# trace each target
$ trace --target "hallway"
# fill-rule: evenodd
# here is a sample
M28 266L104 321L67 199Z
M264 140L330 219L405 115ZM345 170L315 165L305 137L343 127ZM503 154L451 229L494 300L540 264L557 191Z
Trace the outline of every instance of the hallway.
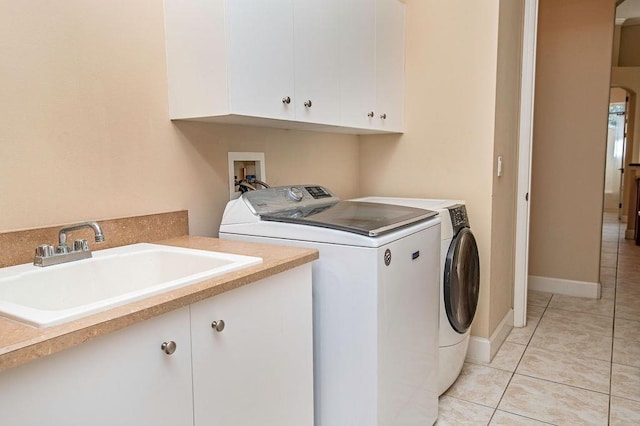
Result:
M530 291L528 297L527 327L513 330L492 362L488 364L465 362L461 375L451 388L440 398L440 413L438 425L534 425L547 424L570 425L582 424L605 425L640 425L640 247L635 245L634 241L624 240L624 224L619 223L615 214L605 213L604 219L601 269L602 299L596 300Z

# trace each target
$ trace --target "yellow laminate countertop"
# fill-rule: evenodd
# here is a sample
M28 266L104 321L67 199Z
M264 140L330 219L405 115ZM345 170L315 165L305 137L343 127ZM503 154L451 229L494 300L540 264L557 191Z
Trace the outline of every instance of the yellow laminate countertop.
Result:
M242 286L274 275L315 260L319 258L317 250L294 247L280 246L198 237L187 236L153 243L158 244L259 257L263 259L262 263L215 277L193 284L110 309L59 325L45 328L35 328L0 316L0 371L5 370L82 343L96 337L116 331L145 320Z

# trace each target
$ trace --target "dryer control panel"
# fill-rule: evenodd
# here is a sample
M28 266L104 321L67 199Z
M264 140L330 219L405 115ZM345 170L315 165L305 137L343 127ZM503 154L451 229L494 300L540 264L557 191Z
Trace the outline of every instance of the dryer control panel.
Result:
M454 235L458 233L460 229L470 226L466 209L465 205L459 204L449 207L448 207L454 232Z

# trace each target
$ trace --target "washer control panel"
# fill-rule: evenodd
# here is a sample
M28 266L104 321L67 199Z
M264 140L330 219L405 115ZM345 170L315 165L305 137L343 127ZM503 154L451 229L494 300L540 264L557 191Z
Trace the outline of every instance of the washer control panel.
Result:
M311 196L315 199L320 199L333 197L333 193L332 195L326 188L319 186L305 186L305 188L309 194Z
M296 202L300 201L304 198L304 194L300 188L296 187L292 187L287 191L287 196L292 200Z
M319 185L294 185L290 186L272 187L254 191L250 191L243 194L242 198L249 207L252 212L257 215L268 214L281 211L310 207L317 207L336 203L340 200L328 189Z

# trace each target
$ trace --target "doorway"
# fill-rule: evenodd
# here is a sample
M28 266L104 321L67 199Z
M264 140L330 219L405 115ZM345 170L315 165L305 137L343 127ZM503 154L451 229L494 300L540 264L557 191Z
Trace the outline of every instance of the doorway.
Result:
M530 55L536 62L535 73L540 74L542 78L533 78L536 82L536 90L535 103L543 114L536 116L536 127L539 139L545 141L553 140L559 142L554 144L538 145L538 157L553 161L570 152L575 153L580 147L575 150L569 150L563 140L556 136L562 134L569 141L587 141L585 146L591 149L591 160L605 152L604 142L605 136L603 121L598 124L603 133L595 136L595 132L582 132L579 138L575 135L597 120L604 120L604 110L607 106L606 87L598 86L598 107L582 108L589 101L577 87L581 86L590 90L594 85L575 81L574 76L594 76L596 72L584 73L586 69L598 68L599 75L620 65L617 55L605 59L606 50L610 48L613 40L606 38L614 24L613 19L607 23L609 17L600 12L612 6L594 0L587 2L589 7L583 7L581 2L575 1L560 4L551 0L544 1L540 0L540 22L546 23L532 45L534 51L543 45L551 55L543 55L537 61L535 53ZM563 280L562 284L570 284L582 292L582 289L598 287L598 263L591 262L581 270L578 262L568 265L555 261L562 257L549 255L558 252L572 253L571 247L584 248L583 259L594 259L598 252L597 229L601 224L602 193L599 192L605 178L601 173L584 175L592 180L585 179L581 187L568 188L561 185L566 182L572 182L573 176L563 180L564 162L559 161L538 167L547 167L557 172L554 179L539 179L537 185L532 193L527 181L521 188L519 179L517 200L524 205L523 223L528 223L529 209L529 192L536 206L543 206L532 212L538 220L538 229L532 233L532 239L528 234L528 226L517 227L516 241L523 241L516 246L525 248L516 253L516 276L514 288L514 326L526 325L526 302L528 282L529 248L537 248L531 257L536 260L531 264L536 273L531 275L540 275L543 279L548 278L546 288L552 288L553 277L568 278L576 277L579 281ZM560 194L586 194L590 207L584 219L585 227L589 229L589 241L578 236L587 234L574 232L567 235L567 229L574 229L575 222L564 228L560 226L565 217L559 212L553 215L549 213L567 201ZM587 113L572 121L573 128L563 124L558 125L560 114L554 116L554 112L562 111L564 106L573 108L577 106ZM616 52L626 51L619 46L628 46L628 41L617 28L616 44L612 50ZM580 49L560 55L560 47L565 41L568 45L575 42ZM521 139L520 152L530 152L531 138L527 133L524 144ZM611 195L607 197L613 201L612 207L619 206L620 202L615 202L620 189L612 189L610 182ZM586 44L578 46L577 40L594 40L593 51L585 48ZM557 91L564 79L572 84L565 91ZM594 24L590 26L583 26L577 16L581 16ZM531 157L520 163L528 171L531 167ZM631 68L621 69L621 75L625 77ZM613 181L620 183L619 171L618 176L610 175ZM544 170L536 176L552 176ZM580 206L575 197L571 199L574 206ZM567 274L563 277L562 272L571 271L571 277ZM531 34L535 35L536 26L532 26ZM589 94L593 100L596 96L592 90ZM523 60L523 73L528 70ZM532 100L523 96L523 102ZM595 117L596 108L601 116ZM587 116L594 121L585 122ZM596 193L588 191L597 187ZM561 43L557 37L565 37ZM560 97L556 94L562 93L567 96ZM544 250L545 246L556 250ZM572 26L567 26L568 21L573 22ZM614 216L621 214L616 209ZM565 234L568 238L557 238ZM558 128L563 132L551 131ZM593 147L601 150L598 154ZM563 72L558 72L560 64ZM621 216L625 216L627 211L623 211ZM540 145L547 150L541 151ZM640 18L639 14L630 16L636 17ZM528 121L529 116L522 115ZM569 259L578 259L569 255ZM524 49L525 58L528 50ZM531 0L532 4L539 0ZM546 96L538 96L543 92ZM538 284L538 289L544 288ZM577 68L578 63L583 66ZM612 158L614 149L612 145Z
M624 170L624 157L626 138L625 136L627 119L626 114L626 105L627 93L624 89L618 88L612 88L611 90L609 107L605 172L605 180L603 213L616 213L619 220L621 220L623 215L623 208L624 180L621 178Z

